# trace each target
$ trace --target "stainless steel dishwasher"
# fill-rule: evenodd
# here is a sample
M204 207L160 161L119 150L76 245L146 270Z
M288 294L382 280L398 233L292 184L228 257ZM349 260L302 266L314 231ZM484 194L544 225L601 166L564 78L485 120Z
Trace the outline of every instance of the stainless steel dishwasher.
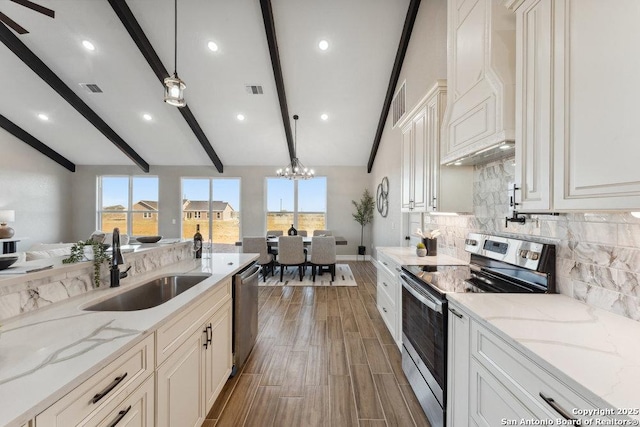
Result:
M232 372L232 377L241 369L255 344L258 332L258 288L260 267L257 263L253 263L235 275L233 282L233 302L234 306L233 315L233 338L232 342L233 352L233 360L234 364Z

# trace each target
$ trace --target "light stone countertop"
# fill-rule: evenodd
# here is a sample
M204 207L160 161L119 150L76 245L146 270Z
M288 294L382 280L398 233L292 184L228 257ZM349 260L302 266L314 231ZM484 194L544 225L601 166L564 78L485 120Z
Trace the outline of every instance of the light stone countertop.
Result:
M256 254L229 253L225 254L212 254L210 258L183 261L146 273L122 280L120 288L101 288L12 319L0 328L0 426L21 426L150 334L177 311L197 302L198 297L257 258ZM175 273L204 273L212 273L209 278L160 306L144 310L128 312L92 312L81 310L88 304L128 290L158 276Z
M448 299L456 301L472 316L496 333L519 348L523 353L592 402L602 408L623 408L640 409L640 322L590 306L563 295L555 294L512 294L455 293L446 295ZM636 420L640 420L640 415L632 416Z
M401 265L468 265L468 262L445 254L440 254L433 256L417 257L415 247L377 247L376 250L382 252Z

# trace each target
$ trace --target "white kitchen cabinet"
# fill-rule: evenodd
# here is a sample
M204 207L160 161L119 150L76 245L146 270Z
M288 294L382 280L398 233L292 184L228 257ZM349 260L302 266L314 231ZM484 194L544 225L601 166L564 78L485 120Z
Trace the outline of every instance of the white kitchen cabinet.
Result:
M193 333L174 353L173 352L158 369L156 375L157 388L156 392L157 400L156 404L157 410L157 415L156 419L158 427L167 427L179 425L187 427L199 427L203 422L206 415L203 390L204 374L203 346L206 341L206 331Z
M629 42L629 35L626 29L633 28L640 18L640 11L635 0L617 0L615 8L603 0L522 0L509 2L516 12L517 28L516 167L516 198L518 211L631 210L640 209L640 174L636 162L640 155L640 146L634 142L639 131L635 112L640 85L637 76L640 72L640 46Z
M448 357L447 364L449 367L447 374L447 400L448 404L447 413L447 426L463 426L467 425L468 419L469 376L470 362L470 323L469 316L460 309L455 307L455 304L450 303L448 313Z
M233 360L232 359L232 304L230 300L228 303L219 310L206 322L205 329L210 328L210 338L211 342L205 350L204 355L204 385L205 405L206 413L210 410L232 371Z
M154 377L149 377L142 385L131 394L115 409L109 412L105 411L101 411L90 418L83 425L101 427L146 427L155 425L155 416L154 412L155 406L155 396Z
M400 349L402 348L402 329L401 325L402 315L402 307L400 273L401 269L400 264L397 263L380 249L377 252L378 263L377 264L377 296L376 301L378 309L392 337Z
M43 427L54 426L65 427L75 425L93 425L98 414L108 414L122 406L127 396L148 378L153 379L154 364L154 336L150 335L125 353L99 371L37 416L36 421L36 427Z
M401 208L402 212L472 212L473 169L469 166L440 166L441 130L447 95L447 89L445 80L438 80L417 105L409 112L401 123L402 135Z
M515 343L496 334L454 301L449 301L448 390L447 401L448 427L459 427L473 425L491 427L502 424L501 420L554 420L566 417L583 420L588 418L572 412L575 407L585 411L593 410L590 419L611 420L604 415L597 415L600 408L587 397L577 392L559 378L560 374L551 372L533 361L517 347Z
M448 106L445 118L443 148L441 163L447 164L499 145L506 141L513 141L515 137L515 18L503 4L503 0L448 0L448 60L447 81L449 89L448 94Z

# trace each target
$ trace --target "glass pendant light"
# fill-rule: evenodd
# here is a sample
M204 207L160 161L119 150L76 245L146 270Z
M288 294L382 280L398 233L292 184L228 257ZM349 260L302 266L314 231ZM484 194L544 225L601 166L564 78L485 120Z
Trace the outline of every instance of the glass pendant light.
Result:
M164 84L165 88L164 95L164 102L177 107L183 107L187 104L184 98L184 90L186 87L185 83L178 77L177 68L177 0L174 0L174 75L164 79Z

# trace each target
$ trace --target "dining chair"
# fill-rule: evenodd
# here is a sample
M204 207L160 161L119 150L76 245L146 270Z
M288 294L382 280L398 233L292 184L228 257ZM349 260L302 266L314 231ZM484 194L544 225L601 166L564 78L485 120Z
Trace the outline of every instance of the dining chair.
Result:
M312 272L313 282L315 282L316 272L316 268L318 268L320 276L323 272L322 267L328 267L331 274L332 283L335 279L336 253L336 246L335 237L331 236L322 237L316 236L312 238L310 264L312 268Z
M283 282L283 268L287 266L297 266L299 271L300 280L302 281L306 267L307 260L302 237L303 236L280 236L278 239L278 246L279 256L278 260L280 267L280 281Z
M281 236L284 234L282 230L267 230L267 236Z
M330 230L314 230L313 232L313 236L332 236L332 231Z
M265 237L243 237L242 248L243 253L256 253L260 254L257 263L261 265L263 269L262 272L263 282L266 282L266 276L269 270L271 271L271 275L274 276L275 264L275 258L274 254L268 252L267 243Z
M307 237L308 235L308 234L307 230L298 230L298 235L300 236Z

